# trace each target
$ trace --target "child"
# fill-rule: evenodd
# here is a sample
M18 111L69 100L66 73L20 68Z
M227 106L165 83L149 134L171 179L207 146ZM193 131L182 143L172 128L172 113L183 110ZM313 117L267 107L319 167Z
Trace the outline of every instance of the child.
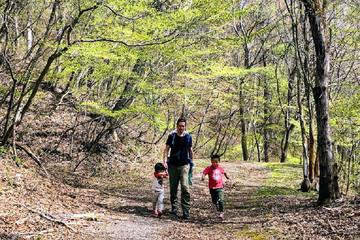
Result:
M154 176L155 178L153 184L154 193L153 206L154 215L158 217L161 217L164 207L163 203L164 197L164 192L163 179L167 177L168 175L165 166L161 163L156 163L154 167L155 169Z
M203 171L202 177L202 181L206 177L204 176L209 175L209 188L212 200L212 201L216 206L217 211L220 212L219 217L220 219L224 219L224 203L223 184L222 175L224 175L228 180L229 178L223 169L219 164L220 160L220 156L218 155L212 155L211 160L211 166L206 167Z

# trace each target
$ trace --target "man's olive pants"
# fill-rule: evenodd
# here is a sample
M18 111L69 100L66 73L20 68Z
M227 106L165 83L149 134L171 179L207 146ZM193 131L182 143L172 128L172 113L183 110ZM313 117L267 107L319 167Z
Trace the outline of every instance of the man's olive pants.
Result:
M179 166L169 164L168 168L170 185L170 201L172 206L172 210L176 211L177 197L177 192L179 183L180 181L181 189L181 205L183 212L188 214L190 206L190 202L189 181L188 175L189 173L189 165Z

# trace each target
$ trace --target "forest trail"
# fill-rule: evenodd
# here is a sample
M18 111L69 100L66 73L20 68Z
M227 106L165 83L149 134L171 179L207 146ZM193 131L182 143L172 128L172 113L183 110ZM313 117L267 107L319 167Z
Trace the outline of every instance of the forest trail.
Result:
M45 239L74 239L78 240L101 239L113 240L118 239L253 239L261 240L272 239L360 239L360 212L358 199L341 201L329 207L320 207L316 205L316 194L303 194L292 186L299 186L301 179L301 165L288 163L284 164L276 163L264 164L245 162L225 162L221 163L231 179L225 183L225 219L221 221L218 217L211 202L206 181L200 181L201 170L210 163L205 160L198 160L195 171L191 193L191 219L186 221L172 217L167 210L161 219L152 216L151 208L152 192L151 188L152 177L148 168L140 178L134 179L129 172L122 175L123 182L116 186L99 175L96 185L78 183L77 187L70 187L68 176L63 179L67 184L61 184L57 180L50 183L43 179L34 177L26 171L22 172L23 183L12 182L11 177L14 173L9 170L1 177L0 186L2 190L0 197L0 240ZM169 193L166 187L165 208L169 210ZM113 176L115 183L121 180ZM272 180L277 177L283 180L279 181ZM84 179L82 175L77 179ZM75 186L75 181L70 185Z
M1 0L0 9L0 240L172 239L347 239L360 239L360 47L360 0L331 1L321 0L281 1L163 0L111 1L35 1ZM167 211L160 220L151 215L153 165L164 155L165 140L169 132L180 127L177 117L186 117L183 126L191 135L197 170L191 196L191 217L189 221L171 218ZM200 172L209 162L210 152L222 154L222 164L232 178L225 186L225 221L218 220L211 203L206 181L200 181ZM298 190L305 172L321 179L320 192L303 193ZM260 162L243 162L241 158ZM169 208L168 192L165 207ZM330 199L343 194L342 199ZM304 172L299 162L304 162ZM318 197L322 206L317 205Z
M225 219L222 221L218 218L210 199L207 184L207 180L201 181L201 173L202 167L196 167L193 182L191 194L192 201L191 210L191 218L187 221L172 217L167 211L161 219L151 216L151 201L152 193L149 184L142 189L136 189L116 190L111 193L107 193L107 197L103 199L100 205L110 210L115 215L111 216L107 216L107 221L97 221L94 226L89 227L87 231L97 236L105 237L108 239L232 239L241 238L241 231L245 228L249 229L262 223L261 218L258 218L255 195L261 184L265 179L269 171L265 168L251 163L227 162L221 164L231 179L225 183ZM167 187L165 198L165 207L169 210L169 193Z
M269 184L268 180L272 174L271 169L255 163L241 162L225 162L220 163L231 178L225 185L225 219L221 221L214 210L208 192L207 181L200 181L201 171L205 165L195 168L194 182L191 194L192 199L190 220L186 221L172 217L167 211L161 219L156 218L151 215L151 202L152 194L150 181L139 188L116 190L112 192L107 192L107 196L98 205L109 210L112 214L107 221L98 221L85 230L100 239L262 239L360 239L360 231L359 224L360 216L357 205L349 205L344 202L330 208L316 206L316 196L296 194L296 190L280 186ZM167 188L165 198L165 208L169 210L169 194ZM295 194L284 194L287 192L295 192Z

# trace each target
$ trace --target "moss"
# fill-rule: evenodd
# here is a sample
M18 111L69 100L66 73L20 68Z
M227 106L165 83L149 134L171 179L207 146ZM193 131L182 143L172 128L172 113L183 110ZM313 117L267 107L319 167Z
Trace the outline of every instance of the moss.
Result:
M6 147L2 146L0 146L0 156L6 155L5 154L9 151L8 150Z
M19 157L16 157L15 160L15 164L16 162L17 166L22 166L24 164L25 160Z
M256 240L263 240L272 239L273 237L278 235L278 233L272 230L270 231L264 232L260 232L255 230L247 229L249 228L245 228L240 231L236 232L235 235L237 238L241 238Z

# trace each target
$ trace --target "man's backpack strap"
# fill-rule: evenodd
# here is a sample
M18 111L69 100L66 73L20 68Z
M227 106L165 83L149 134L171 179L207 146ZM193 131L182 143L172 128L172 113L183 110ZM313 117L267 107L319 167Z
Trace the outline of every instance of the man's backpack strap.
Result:
M173 132L172 134L172 138L171 145L173 148L175 139L176 133L176 132Z
M190 135L187 131L184 136L185 137L186 145L188 145L190 140ZM171 132L172 137L171 146L174 146L175 136L176 138L176 133L175 130L172 134Z

